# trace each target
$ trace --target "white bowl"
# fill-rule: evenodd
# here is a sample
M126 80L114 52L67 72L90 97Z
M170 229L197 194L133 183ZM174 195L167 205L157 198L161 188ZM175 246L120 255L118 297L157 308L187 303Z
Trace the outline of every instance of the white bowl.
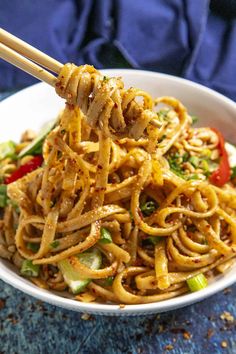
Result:
M208 124L212 127L218 127L223 133L227 140L233 143L236 142L236 131L235 127L236 111L236 105L233 101L214 91L192 82L172 76L152 72L132 70L124 70L120 69L116 70L111 69L109 70L104 70L104 74L111 76L122 76L127 87L130 86L138 87L149 92L155 97L165 95L174 96L182 101L187 107L189 112L201 118L199 124L203 126ZM39 299L52 304L72 310L95 314L118 315L136 315L162 312L182 307L204 299L229 286L235 282L236 278L236 266L230 271L223 275L216 278L210 283L208 287L201 291L184 295L171 299L156 303L135 305L127 305L122 309L117 305L90 303L81 303L71 299L63 297L58 293L41 289L37 287L27 280L18 275L13 266L8 261L0 260L0 278L7 283L24 292ZM0 135L0 141L11 139L18 140L21 134L25 129L30 128L37 130L45 122L56 116L65 103L59 98L58 98L53 89L45 84L41 83L23 90L1 102L0 107L1 126Z

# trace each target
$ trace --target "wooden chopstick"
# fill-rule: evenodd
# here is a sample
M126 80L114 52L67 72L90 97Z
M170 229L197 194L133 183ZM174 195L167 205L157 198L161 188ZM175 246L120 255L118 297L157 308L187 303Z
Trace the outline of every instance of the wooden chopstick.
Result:
M41 67L13 50L5 45L1 43L0 44L0 57L10 63L26 72L40 80L45 82L54 87L57 79L54 75L50 73L46 70Z
M0 43L1 43L22 55L27 58L37 63L53 72L57 73L58 74L63 66L61 63L44 53L30 45L22 40L6 31L1 28L0 29Z

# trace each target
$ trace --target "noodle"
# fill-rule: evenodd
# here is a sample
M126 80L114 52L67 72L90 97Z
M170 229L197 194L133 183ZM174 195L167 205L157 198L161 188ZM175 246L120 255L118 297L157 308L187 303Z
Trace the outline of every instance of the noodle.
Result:
M74 298L79 301L89 302L94 301L128 304L148 303L165 300L188 292L187 280L201 273L208 277L209 271L224 272L233 264L236 244L236 190L232 180L221 186L212 184L211 176L220 164L219 137L211 128L192 128L192 119L181 102L171 97L161 97L154 100L144 91L134 88L125 89L121 78L106 78L90 65L77 67L67 63L61 70L56 85L56 92L67 101L66 106L53 130L46 136L43 146L44 165L7 185L7 191L10 202L5 206L0 227L0 256L11 261L20 269L24 260L30 260L34 266L39 266L39 275L29 278L39 287L60 291L72 291L60 265L65 260L80 277L84 286ZM1 162L0 173L6 180L20 166L31 160L32 156L26 156L16 161L8 157ZM90 264L84 263L83 258L95 250L102 261L90 260ZM23 141L15 147L18 154L30 141ZM15 210L14 203L19 207L19 211ZM103 240L103 232L108 239Z

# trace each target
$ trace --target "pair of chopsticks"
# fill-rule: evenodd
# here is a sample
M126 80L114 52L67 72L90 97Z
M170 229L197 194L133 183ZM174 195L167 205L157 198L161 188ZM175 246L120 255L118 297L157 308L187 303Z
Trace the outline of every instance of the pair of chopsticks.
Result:
M51 72L58 74L63 66L61 63L15 36L4 30L0 27L0 58L1 58L26 72L40 80L45 82L54 87L57 77L52 74ZM49 71L45 70L48 69Z

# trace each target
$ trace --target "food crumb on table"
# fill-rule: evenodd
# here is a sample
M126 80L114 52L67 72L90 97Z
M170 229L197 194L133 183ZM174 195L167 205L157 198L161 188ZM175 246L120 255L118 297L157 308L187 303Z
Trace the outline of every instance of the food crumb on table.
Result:
M167 351L173 350L174 348L174 346L170 344L167 345L163 348Z
M220 319L225 321L228 322L232 322L230 323L234 322L234 317L230 312L226 311L225 311L220 315Z
M222 341L221 344L222 349L223 348L227 348L228 347L228 343L226 341Z
M91 317L92 316L86 313L84 313L83 315L82 313L81 319L87 321L85 320L89 320Z
M184 331L183 334L183 338L186 340L190 340L192 336L190 332L186 331Z
M207 335L207 339L209 339L214 335L214 331L211 327L209 330L208 328Z
M224 289L223 293L226 295L230 294L232 291L232 289L231 288L228 288Z
M3 299L0 299L0 310L2 310L5 306L5 302L7 302Z

